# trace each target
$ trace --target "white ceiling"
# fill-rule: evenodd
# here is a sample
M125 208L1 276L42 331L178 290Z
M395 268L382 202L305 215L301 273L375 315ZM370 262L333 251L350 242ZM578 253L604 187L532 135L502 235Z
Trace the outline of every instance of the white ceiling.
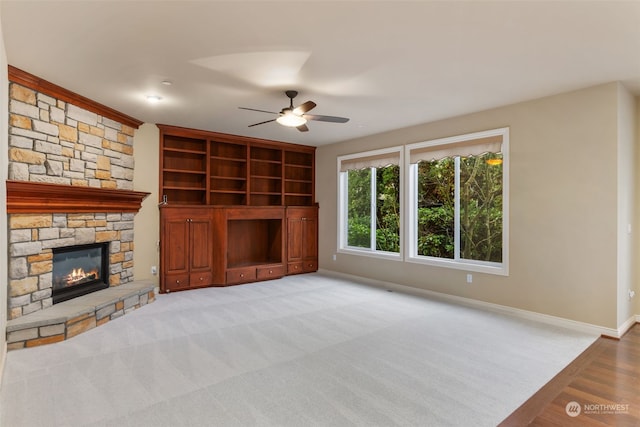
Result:
M141 120L318 146L612 81L620 81L635 94L640 95L640 1L563 2L521 1L504 2L358 1L113 1L1 0L0 13L8 63L30 73ZM240 110L239 106L276 111L288 105L285 89L299 90L296 104L312 99L318 105L311 113L350 117L348 124L309 122L310 131L305 133L273 123L249 128L250 124L273 118L269 114ZM158 94L164 99L155 106L145 102L148 94ZM162 85L163 79L173 82L171 86Z

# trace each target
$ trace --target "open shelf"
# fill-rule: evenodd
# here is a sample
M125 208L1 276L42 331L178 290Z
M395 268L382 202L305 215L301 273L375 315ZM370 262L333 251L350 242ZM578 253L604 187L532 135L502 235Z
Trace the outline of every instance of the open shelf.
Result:
M163 196L166 196L167 203L177 205L181 204L190 205L199 205L206 204L206 191L197 189L182 187L164 187Z
M249 198L251 206L279 206L283 204L282 189L282 150L278 149L261 147L252 147L250 151L250 194Z
M162 147L164 151L170 151L179 153L183 153L206 154L207 150L207 141L204 139L199 139L172 135L173 136L165 136Z
M218 206L236 205L265 206L281 206L291 204L312 206L314 202L314 158L315 148L299 145L175 127L164 125L158 125L161 131L161 156L160 195L169 195L169 202L175 204L180 202ZM202 191L202 196L176 194L179 190L194 191Z
M283 262L282 219L229 219L227 222L227 240L234 243L227 248L227 268L234 268L265 264L279 264Z

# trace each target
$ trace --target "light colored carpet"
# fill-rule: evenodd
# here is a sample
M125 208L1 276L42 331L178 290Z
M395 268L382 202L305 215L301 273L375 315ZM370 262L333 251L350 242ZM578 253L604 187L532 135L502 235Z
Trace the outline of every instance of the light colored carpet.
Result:
M0 396L0 425L9 427L32 426L360 426L495 426L527 399L598 337L479 310L374 288L349 281L311 274L240 286L196 290L159 296L156 302L67 341L51 345L8 352Z

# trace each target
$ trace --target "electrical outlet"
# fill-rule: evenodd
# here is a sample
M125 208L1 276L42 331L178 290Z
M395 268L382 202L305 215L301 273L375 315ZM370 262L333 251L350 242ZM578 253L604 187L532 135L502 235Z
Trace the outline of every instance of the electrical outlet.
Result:
M473 278L472 274L467 274L466 279L467 283L472 283L473 279Z
M157 275L157 266L152 266L151 269L151 274L153 275Z
M337 255L335 254L334 253L332 258L334 262L335 261L337 260Z
M635 291L631 289L630 288L628 293L629 297L629 300L633 299L635 296Z

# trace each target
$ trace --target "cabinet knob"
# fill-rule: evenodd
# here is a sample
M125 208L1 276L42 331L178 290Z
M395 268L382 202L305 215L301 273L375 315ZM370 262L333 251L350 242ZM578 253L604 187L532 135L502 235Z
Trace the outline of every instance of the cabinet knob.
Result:
M271 270L269 270L269 274L273 274L273 271Z
M297 270L298 269L298 265L297 264L294 268Z
M205 278L201 277L199 279L200 281L204 281L202 280Z
M176 280L176 284L180 284L180 280Z
M244 273L241 273L240 276L242 279L244 277Z

